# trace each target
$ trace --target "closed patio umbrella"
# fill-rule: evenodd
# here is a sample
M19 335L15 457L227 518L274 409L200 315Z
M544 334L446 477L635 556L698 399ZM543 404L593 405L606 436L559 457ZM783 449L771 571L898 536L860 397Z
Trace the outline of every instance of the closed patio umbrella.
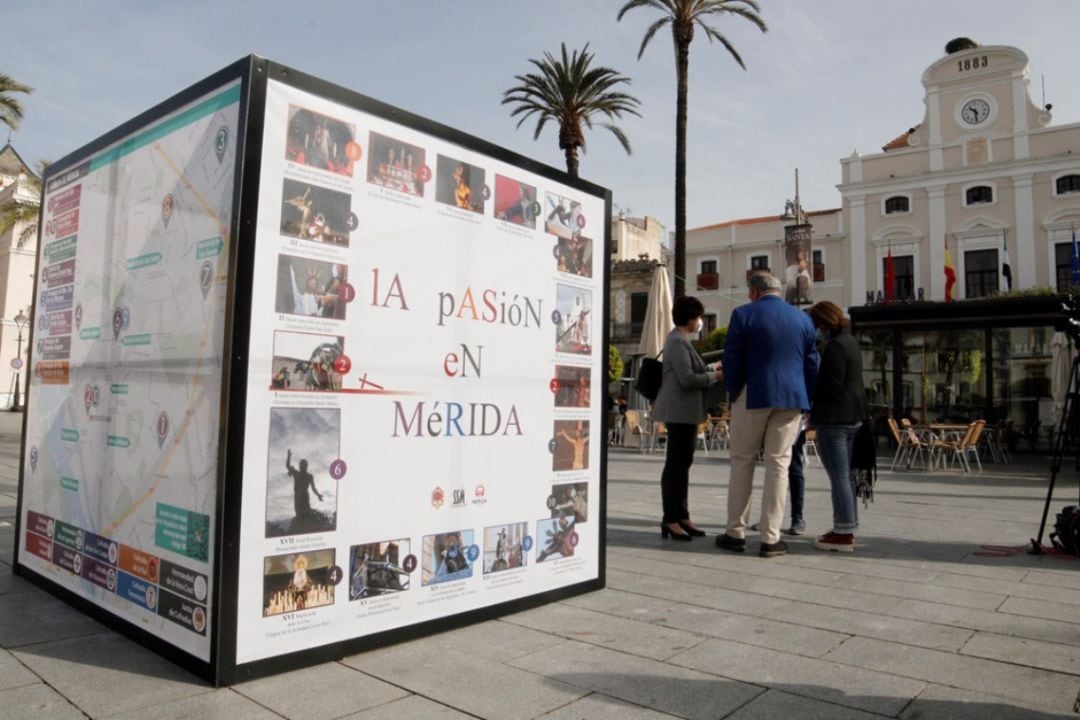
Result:
M1054 420L1056 426L1060 421L1069 387L1068 387L1071 368L1071 350L1070 343L1066 335L1061 332L1055 332L1051 340L1051 395L1053 400Z
M671 316L672 306L671 290L667 273L664 265L658 264L654 271L648 298L643 328L639 344L639 353L646 356L654 357L660 353L669 332L674 326Z

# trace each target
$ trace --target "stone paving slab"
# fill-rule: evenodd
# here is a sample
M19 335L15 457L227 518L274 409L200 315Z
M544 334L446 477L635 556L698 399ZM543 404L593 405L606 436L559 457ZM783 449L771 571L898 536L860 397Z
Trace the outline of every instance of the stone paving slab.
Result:
M991 633L978 632L959 650L962 654L1073 675L1080 675L1080 646L1019 638Z
M43 684L38 684L0 691L0 709L5 720L86 720L84 713L56 691Z
M1076 698L1079 682L1072 676L955 654L866 638L855 637L829 653L826 658L858 668L870 668L896 676L932 682L945 682L951 686L981 692L992 693L1034 704L1044 703L1050 706L1066 707Z
M437 703L417 695L410 695L402 699L345 716L342 720L410 720L414 718L428 720L463 720L473 717L448 706Z
M563 644L514 661L513 665L578 687L612 696L631 703L692 720L708 720L725 716L763 692L763 688L702 672L576 642Z
M169 701L211 692L212 688L188 673L157 655L116 634L103 633L97 635L40 643L15 651L14 655L45 682L92 718L102 718L130 710L150 708Z
M663 660L692 647L704 641L700 634L678 630L659 623L641 622L587 609L559 603L540 607L535 609L509 616L506 621L534 629L566 636L590 644L651 659Z
M537 631L513 622L512 615L502 620L475 624L446 632L430 638L429 642L436 643L442 647L473 655L497 662L505 662L563 642L564 638L553 634Z
M662 713L654 710L629 703L597 693L593 693L564 707L542 716L542 720L580 720L585 717L591 720L670 720L681 716Z
M763 718L774 718L788 720L879 720L884 716L875 713L871 713L777 690L770 689L726 718L726 720L759 720Z
M1051 586L997 579L981 578L949 573L940 573L930 584L946 587L955 588L990 594L1000 593L1015 598L1031 599L1071 605L1080 605L1080 592L1075 588L1064 586Z
M828 659L808 658L722 640L710 640L670 660L674 664L706 672L713 672L738 680L861 710L895 716L921 691L925 684L921 681L837 663Z
M1003 612L1026 616L1066 622L1080 624L1080 605L1023 598L1010 597L1001 604L999 610Z
M608 589L601 593L595 593L573 599L571 604L667 627L676 628L701 635L716 637L811 656L821 656L850 636L842 633L828 631L789 622L781 622L705 608Z
M339 663L326 663L316 666L239 684L233 690L265 708L291 720L329 720L342 717L360 710L384 704L408 696L408 692Z
M506 663L493 662L476 656L420 640L345 658L341 663L367 673L411 692L479 717L502 720L534 718L586 695L587 691L556 678L548 677L521 669L516 665L522 658ZM550 652L551 648L539 652Z
M972 637L972 630L890 616L880 615L805 603L794 602L767 615L771 618L847 634L906 643L922 647L951 651L957 651Z
M1076 715L1069 711L1021 705L1015 700L984 693L978 693L931 683L904 711L900 717L904 720L1059 720L1065 718L1075 719Z
M883 595L892 598L916 599L935 603L987 610L997 609L1008 597L999 590L993 592L985 591L971 591L928 584L917 584L874 577L847 575L835 582L837 587Z
M35 588L32 592L0 594L0 646L10 648L101 633L105 630L104 626L51 595Z
M272 711L230 689L221 689L198 695L177 699L134 709L114 715L104 715L105 720L176 720L180 719L201 720L279 720L283 717L292 718ZM328 720L334 716L326 716Z
M6 650L0 650L0 691L41 682L40 678L28 669L10 652Z
M696 583L656 577L609 569L607 579L608 587L615 589L647 596L679 601L688 604L751 615L765 613L790 604L788 599L762 596L736 590L706 586Z
M904 600L890 611L892 615L921 621L1044 641L1080 644L1080 625L1041 618L942 605L918 601Z

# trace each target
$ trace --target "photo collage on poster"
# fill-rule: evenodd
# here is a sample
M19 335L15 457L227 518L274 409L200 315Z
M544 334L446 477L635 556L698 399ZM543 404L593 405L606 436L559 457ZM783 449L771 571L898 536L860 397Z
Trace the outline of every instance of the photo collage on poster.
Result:
M594 239L585 236L586 220L580 200L547 191L531 174L520 178L475 163L475 156L422 145L407 131L384 130L390 123L345 119L289 101L274 280L274 316L269 374L270 409L266 465L265 540L262 556L262 617L269 617L342 604L360 609L372 599L391 604L450 583L508 582L536 565L574 557L579 524L588 522L589 472L594 470L589 439L595 377L594 339L601 330L593 277ZM357 387L352 365L374 350L370 339L356 334L363 313L350 280L350 268L362 281L368 279L364 242L372 233L367 209L373 204L398 213L403 205L439 212L445 222L483 223L509 236L529 237L549 260L551 280L543 306L555 310L542 330L543 344L550 348L553 393L551 437L542 439L551 458L551 486L538 488L532 510L470 527L468 522L426 532L366 532L339 520L339 510L363 504L361 484L344 477L346 460L364 454L364 439L346 434L342 415ZM442 505L444 492L438 487L431 497L432 506Z

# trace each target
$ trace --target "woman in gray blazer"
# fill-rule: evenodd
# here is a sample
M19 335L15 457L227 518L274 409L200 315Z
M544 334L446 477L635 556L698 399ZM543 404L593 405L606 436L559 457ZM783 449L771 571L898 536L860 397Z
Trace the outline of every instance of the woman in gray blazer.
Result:
M671 315L676 326L667 336L663 350L663 381L653 409L653 418L666 424L667 432L666 458L661 478L663 513L660 537L683 541L706 534L690 521L688 506L689 470L693 461L698 425L707 418L706 389L723 379L722 370L709 371L703 359L690 342L689 335L701 332L704 307L700 301L688 295L675 299Z

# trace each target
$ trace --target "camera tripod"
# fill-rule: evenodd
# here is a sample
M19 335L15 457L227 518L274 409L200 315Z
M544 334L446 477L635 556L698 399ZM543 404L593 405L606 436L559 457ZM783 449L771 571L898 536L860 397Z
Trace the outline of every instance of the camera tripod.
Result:
M1065 401L1054 438L1053 457L1051 463L1051 475L1037 538L1031 540L1032 546L1028 553L1037 555L1043 553L1042 541L1058 473L1061 468L1066 446L1067 439L1071 439L1074 447L1076 469L1080 474L1080 444L1070 431L1069 427L1072 414L1080 397L1078 390L1078 382L1080 382L1080 354L1073 354Z

